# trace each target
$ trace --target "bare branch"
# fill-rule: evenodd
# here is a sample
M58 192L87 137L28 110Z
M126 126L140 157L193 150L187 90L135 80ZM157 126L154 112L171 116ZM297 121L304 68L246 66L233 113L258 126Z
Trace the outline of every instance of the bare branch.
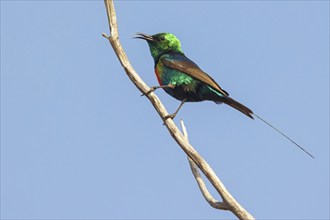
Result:
M217 201L217 200L213 198L213 197L208 190L200 174L199 173L198 168L194 162L188 157L189 164L193 174L196 180L200 190L201 191L203 196L208 203L213 207L217 209L225 210L229 210L228 206L225 203Z
M203 196L209 204L213 207L217 209L226 210L228 210L228 208L225 204L214 199L213 197L208 190L198 170L198 168L196 164L188 157L188 162L189 160L190 167L200 189L203 195ZM185 126L183 120L180 121L184 137L189 144L188 134Z
M146 96L150 101L160 116L168 130L171 135L174 139L188 156L195 163L208 179L223 199L223 203L227 206L229 210L239 218L242 219L254 219L252 215L247 212L233 197L227 190L210 166L207 163L186 140L177 127L174 123L172 119L169 118L165 120L165 116L169 114L168 113L163 105L155 94L152 92ZM113 1L111 0L104 0L107 12L109 24L111 35L101 34L108 39L126 73L131 80L138 89L143 93L145 93L150 90L150 89L140 77L133 68L130 63L120 43L119 38L115 11Z

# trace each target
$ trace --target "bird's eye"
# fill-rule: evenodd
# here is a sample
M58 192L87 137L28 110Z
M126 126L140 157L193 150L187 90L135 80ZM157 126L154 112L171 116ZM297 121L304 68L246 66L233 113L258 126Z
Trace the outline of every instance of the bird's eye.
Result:
M160 38L161 41L164 41L165 39L164 35L163 37L162 35Z

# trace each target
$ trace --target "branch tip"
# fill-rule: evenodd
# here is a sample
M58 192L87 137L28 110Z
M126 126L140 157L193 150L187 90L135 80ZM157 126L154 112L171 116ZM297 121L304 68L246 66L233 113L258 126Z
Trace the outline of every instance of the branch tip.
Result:
M186 141L189 142L188 135L186 128L184 124L183 118L182 120L181 118L180 122L182 129L183 135Z
M102 32L102 36L108 39L110 38L107 34L103 33Z

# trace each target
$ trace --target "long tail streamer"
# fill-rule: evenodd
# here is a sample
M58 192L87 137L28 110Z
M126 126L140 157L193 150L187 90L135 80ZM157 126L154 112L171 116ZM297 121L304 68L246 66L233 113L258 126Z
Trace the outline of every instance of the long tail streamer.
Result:
M291 142L307 154L314 159L316 158L310 153L302 147L289 137L278 129L268 122L259 116L254 113L252 114L255 116L266 124L272 128L280 134Z

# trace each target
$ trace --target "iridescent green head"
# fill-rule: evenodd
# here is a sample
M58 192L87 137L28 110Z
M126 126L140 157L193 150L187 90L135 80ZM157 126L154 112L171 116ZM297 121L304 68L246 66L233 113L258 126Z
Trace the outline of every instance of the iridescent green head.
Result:
M136 38L142 39L146 40L149 46L151 54L155 61L163 54L167 52L176 52L183 53L181 49L181 44L177 37L170 33L160 33L153 35L148 35L141 33L137 33L138 36Z

